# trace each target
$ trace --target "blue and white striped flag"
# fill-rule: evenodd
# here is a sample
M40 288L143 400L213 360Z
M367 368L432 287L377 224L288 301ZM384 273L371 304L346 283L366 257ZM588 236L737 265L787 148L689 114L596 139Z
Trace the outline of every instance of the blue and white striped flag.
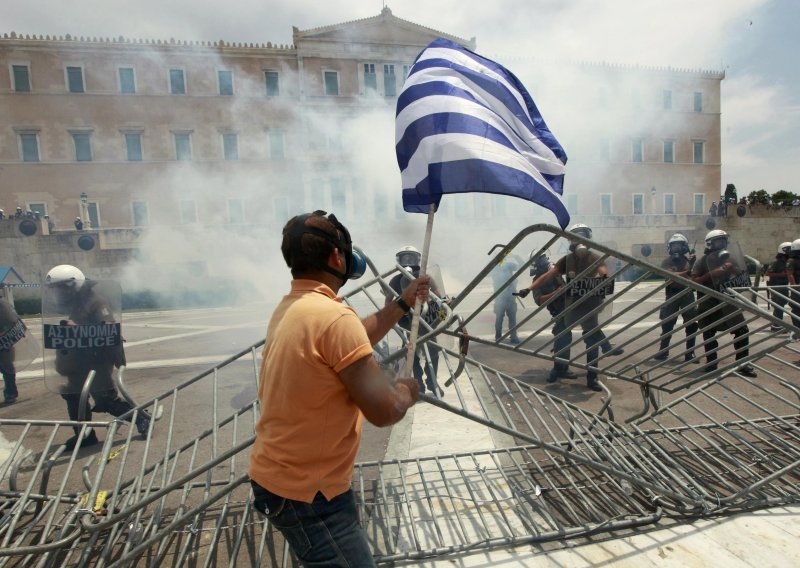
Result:
M420 53L411 69L398 100L396 114L396 152L403 183L402 199L405 211L427 213L431 204L439 205L442 195L448 193L482 192L520 197L538 204L552 211L563 229L569 222L569 215L560 198L567 158L566 154L547 126L529 94L519 80L507 69L450 41L438 38Z

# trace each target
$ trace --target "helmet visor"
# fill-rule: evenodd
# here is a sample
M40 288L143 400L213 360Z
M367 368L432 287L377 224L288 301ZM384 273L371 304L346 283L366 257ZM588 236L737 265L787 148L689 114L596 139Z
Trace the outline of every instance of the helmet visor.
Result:
M397 254L397 261L401 266L406 267L420 267L420 260L421 256L419 252L413 251L404 251Z
M587 227L579 227L572 230L571 232L587 239L592 239L592 232L591 228Z
M688 252L688 247L685 243L681 242L673 242L668 245L669 250L669 254L683 254Z

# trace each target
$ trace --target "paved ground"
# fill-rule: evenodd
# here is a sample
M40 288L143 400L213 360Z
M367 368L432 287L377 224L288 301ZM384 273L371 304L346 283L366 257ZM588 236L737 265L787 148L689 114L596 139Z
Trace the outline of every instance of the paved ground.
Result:
M727 519L703 521L692 525L676 525L667 530L556 551L548 551L545 558L541 549L529 547L513 550L471 555L437 563L468 566L548 564L562 566L581 566L610 564L713 565L745 566L749 565L778 566L800 564L800 549L794 544L799 533L797 508L784 508ZM126 382L135 398L142 400L164 392L262 339L272 306L264 304L244 307L137 313L125 313L123 324L128 363ZM420 405L394 431L366 426L358 461L453 452L493 447L493 437L487 429L428 405ZM583 388L583 381L563 381L553 386L544 383L550 363L475 344L470 355L591 410L598 410L602 397ZM66 419L64 402L47 388L41 363L36 362L19 375L20 402L0 410L0 416L18 418ZM220 410L242 408L253 400L256 388L253 372L244 365L220 378L217 393ZM632 415L642 408L642 400L637 387L624 381L608 380L618 416ZM186 401L182 412L195 416L199 422L208 421L208 399L201 396ZM472 335L493 336L493 316L490 310L476 318L470 328Z

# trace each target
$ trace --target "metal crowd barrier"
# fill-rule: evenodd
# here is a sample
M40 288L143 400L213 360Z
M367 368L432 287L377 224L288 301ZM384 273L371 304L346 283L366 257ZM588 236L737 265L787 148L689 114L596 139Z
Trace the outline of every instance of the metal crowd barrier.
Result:
M431 350L438 352L438 391L424 396L415 411L441 412L492 433L493 448L436 455L399 455L356 465L353 481L361 519L379 563L409 562L475 550L537 542L570 542L595 533L627 530L690 516L716 515L798 501L800 470L800 354L789 334L799 332L787 318L774 318L775 293L756 286L719 293L685 280L685 294L703 292L744 316L749 353L736 361L737 349L729 332L717 334L718 369L705 371L706 343L699 328L693 351L701 364L686 362L686 326L680 319L670 335L670 357L657 361L661 338L660 312L668 271L545 224L521 230L441 311L440 321L422 325L418 349L425 366L431 366ZM0 419L3 435L14 443L9 457L0 468L0 566L295 565L280 535L253 509L246 471L260 405L252 399L233 411L220 403L220 390L233 385L257 387L258 357L262 342L138 405L131 415L107 422L78 423L49 420ZM568 242L589 245L610 269L609 281L633 273L633 281L616 280L614 293L589 310L581 299L569 305L570 355L553 353L552 318L545 306L535 306L530 298L519 308L516 330L521 342L510 344L511 329L495 340L492 304L504 287L528 285L532 257ZM364 315L384 305L389 281L402 267L380 272L369 262L371 270L343 299ZM596 317L607 338L626 352L587 362L581 324ZM581 389L583 377L553 389L542 380L557 359L581 375L590 369L599 373L602 393ZM104 441L92 455L56 444L72 426L96 427ZM397 326L374 354L384 367L395 372L405 355L406 331ZM514 254L525 259L503 285L492 286L491 271ZM143 410L158 417L143 440L131 424ZM207 413L188 412L189 402L208 401ZM741 375L742 364L754 365L758 378Z

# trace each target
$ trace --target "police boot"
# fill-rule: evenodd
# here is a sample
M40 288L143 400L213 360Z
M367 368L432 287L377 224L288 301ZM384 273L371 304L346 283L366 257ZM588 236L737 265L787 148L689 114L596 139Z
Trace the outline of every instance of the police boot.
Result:
M83 437L81 439L81 428L77 427L73 427L75 435L69 439L64 444L67 451L73 451L77 444L81 448L89 447L98 444L99 441L93 428L87 428Z
M4 384L4 400L5 404L11 404L15 402L18 398L18 394L15 377L15 374L3 374Z
M600 392L603 390L599 383L598 379L596 374L591 372L587 374L587 388L591 390L596 392Z

